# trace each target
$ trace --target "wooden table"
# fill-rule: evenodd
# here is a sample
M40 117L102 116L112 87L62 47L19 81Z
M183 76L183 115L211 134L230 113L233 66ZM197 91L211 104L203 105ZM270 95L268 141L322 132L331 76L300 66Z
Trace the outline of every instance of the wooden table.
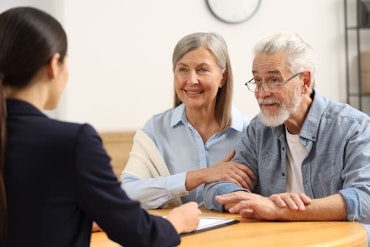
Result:
M364 227L361 224L354 222L322 221L323 222L268 222L245 219L242 219L239 215L203 210L202 216L224 217L238 219L240 223L182 237L180 246L193 247L205 247L210 246L214 247L237 246L272 246L276 247L280 246L284 247L293 246L367 246L367 234ZM104 232L92 233L91 243L90 247L116 247L120 245L109 240ZM161 209L157 210L149 210L150 214L161 215L167 215L169 210Z

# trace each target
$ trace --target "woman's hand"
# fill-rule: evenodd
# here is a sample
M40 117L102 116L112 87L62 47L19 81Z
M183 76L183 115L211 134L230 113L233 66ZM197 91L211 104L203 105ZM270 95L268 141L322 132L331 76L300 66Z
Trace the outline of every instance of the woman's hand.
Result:
M103 231L100 227L96 222L93 222L92 227L92 232L96 232Z
M208 168L190 171L187 173L186 182L186 189L190 190L194 189L201 184L206 183L210 183L220 181L228 181L234 183L239 186L252 190L253 186L252 181L255 177L253 173L247 166L231 161L232 158L235 154L235 150L232 150L222 161Z
M187 203L182 205L171 210L167 218L173 225L178 233L184 233L194 231L198 226L200 220L201 212L196 202L189 202Z

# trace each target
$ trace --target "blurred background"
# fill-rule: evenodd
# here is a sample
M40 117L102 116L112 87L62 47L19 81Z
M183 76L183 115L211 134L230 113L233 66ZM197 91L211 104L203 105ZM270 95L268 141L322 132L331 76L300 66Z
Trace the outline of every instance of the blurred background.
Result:
M254 97L243 84L251 78L252 49L255 43L262 38L276 32L295 32L312 45L317 54L317 64L316 87L322 95L343 102L347 102L345 40L345 15L344 0L263 0L254 16L246 21L238 24L227 24L216 18L209 9L205 0L108 0L104 1L86 0L0 0L0 11L17 6L33 6L44 10L56 17L62 24L67 32L69 43L69 56L70 78L60 104L56 110L47 113L59 119L76 122L88 122L100 131L135 130L141 128L145 121L153 115L171 107L173 102L173 77L171 60L173 48L179 39L192 32L218 32L224 37L228 45L234 74L235 85L234 90L234 105L247 115L253 117L259 110ZM360 49L370 48L365 46Z

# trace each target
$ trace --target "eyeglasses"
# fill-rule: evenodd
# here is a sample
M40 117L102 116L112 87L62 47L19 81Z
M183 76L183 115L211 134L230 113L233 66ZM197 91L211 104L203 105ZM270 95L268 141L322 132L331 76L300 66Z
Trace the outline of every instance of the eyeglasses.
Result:
M302 74L304 72L300 72L295 74L286 80L282 82L279 81L275 78L270 79L263 83L261 79L255 80L255 78L253 78L247 82L245 84L250 92L259 92L260 88L262 88L264 92L269 93L277 92L280 88L281 87L291 80L297 76Z

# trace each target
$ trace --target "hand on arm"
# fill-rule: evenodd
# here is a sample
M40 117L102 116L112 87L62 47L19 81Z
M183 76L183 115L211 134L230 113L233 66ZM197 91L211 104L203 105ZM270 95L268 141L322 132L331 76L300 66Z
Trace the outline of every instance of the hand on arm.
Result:
M296 221L300 221L311 220L315 221L326 220L342 220L346 219L347 215L345 202L340 194L335 194L327 197L316 199L312 199L311 203L304 208L306 209L302 211L296 210L292 210L288 207L280 208L272 199L256 194L239 191L228 194L215 197L218 202L224 205L229 205L229 213L238 213L245 218L251 218L269 220Z
M171 210L168 216L167 215L167 220L169 220L175 228L178 233L184 233L194 231L198 226L200 220L201 212L199 208L198 209L198 204L194 202L189 202L187 203L182 205Z
M311 202L311 198L309 198L306 194L302 193L282 193L278 194L274 194L268 197L271 200L277 205L282 208L284 208L288 206L289 209L294 210L298 210L302 211L305 210L305 206L310 204Z
M252 180L256 178L253 173L247 166L231 161L232 158L235 154L235 150L232 150L222 161L208 168L200 169L187 172L186 180L185 184L187 190L191 190L204 183L210 183L220 181L228 181L234 183L239 186L252 190L253 189Z

